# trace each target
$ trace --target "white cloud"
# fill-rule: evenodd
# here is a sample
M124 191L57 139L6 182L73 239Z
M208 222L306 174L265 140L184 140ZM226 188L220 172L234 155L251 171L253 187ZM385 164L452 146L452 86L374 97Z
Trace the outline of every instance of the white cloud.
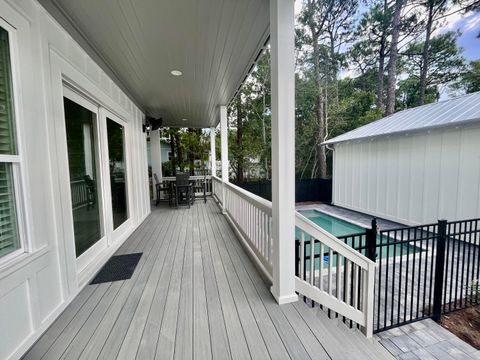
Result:
M480 25L480 13L472 13L466 21L464 26L463 28L464 33L472 31L479 31Z

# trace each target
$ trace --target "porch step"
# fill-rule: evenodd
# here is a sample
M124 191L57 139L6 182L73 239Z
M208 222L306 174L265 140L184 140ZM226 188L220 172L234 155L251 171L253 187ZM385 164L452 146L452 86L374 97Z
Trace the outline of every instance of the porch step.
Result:
M328 346L327 352L332 355L332 359L344 359L373 360L394 359L390 353L375 339L367 339L359 329L351 329L339 319L331 319L327 316L326 312L318 307L312 308L301 300L295 305L304 318L312 315L321 321L312 321L311 327L313 332L325 339L324 346Z

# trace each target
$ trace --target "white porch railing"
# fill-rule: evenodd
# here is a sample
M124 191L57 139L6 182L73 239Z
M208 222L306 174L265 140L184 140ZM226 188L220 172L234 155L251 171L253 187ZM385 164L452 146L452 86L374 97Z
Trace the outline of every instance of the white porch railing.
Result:
M302 215L296 212L296 225L298 229L300 239L298 255L299 259L296 280L296 291L312 300L360 325L365 335L370 338L373 333L374 278L375 274L375 263L338 239Z
M223 198L223 193L222 195L223 187L223 183L221 179L216 176L212 176L212 194L219 204L222 204Z
M315 224L297 212L296 217L297 234L300 238L299 251L297 259L297 275L295 279L295 290L302 295L352 321L361 326L366 336L371 338L373 330L373 308L375 263L364 256ZM237 231L249 250L251 254L267 275L272 281L273 267L272 257L273 251L272 226L272 206L270 202L230 183L223 183L220 178L212 175L213 196L225 209L227 218Z
M222 190L224 186L225 193L224 206L227 217L241 236L268 278L272 280L273 269L272 262L272 246L271 225L272 217L271 202L264 199L230 183L223 183L219 178L213 177L213 192L218 201L223 205L222 200L223 195Z

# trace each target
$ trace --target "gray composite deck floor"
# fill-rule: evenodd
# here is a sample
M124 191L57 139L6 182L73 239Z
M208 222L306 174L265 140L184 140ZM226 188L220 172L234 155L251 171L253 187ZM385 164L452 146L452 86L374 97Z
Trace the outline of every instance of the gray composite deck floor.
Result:
M386 359L390 356L379 344L365 339L358 331L353 332L309 308L302 302L280 306L275 303L265 282L255 268L216 204L210 198L206 204L198 201L190 208L171 209L163 207L153 209L152 213L121 247L117 254L144 252L131 279L94 285L87 285L52 325L25 355L24 359L217 359Z

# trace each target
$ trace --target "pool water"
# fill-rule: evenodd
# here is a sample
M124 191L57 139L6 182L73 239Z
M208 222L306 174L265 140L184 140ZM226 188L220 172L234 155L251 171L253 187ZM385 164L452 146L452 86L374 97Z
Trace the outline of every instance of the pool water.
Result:
M364 233L366 229L357 225L316 210L299 211L304 216L328 232L337 237L341 237L356 234ZM377 258L386 259L387 257L400 256L398 255L422 251L422 249L418 247L406 244L394 244L377 248L377 252L381 250L381 254L377 254ZM348 238L346 243L351 246L357 247L364 246L366 240L365 236L355 238L355 244L352 244L354 238ZM377 235L377 244L394 242L394 240L384 236L382 237ZM306 253L310 253L310 242L311 237L307 234L304 234ZM315 244L315 254L319 254L320 248L320 244ZM300 239L300 229L296 228L296 239ZM324 266L328 267L328 256L324 256ZM315 268L318 269L320 259L316 258ZM335 255L331 266L336 266L336 257ZM325 246L324 254L330 250ZM309 266L309 260L307 260L307 269ZM363 255L366 252L362 250Z

